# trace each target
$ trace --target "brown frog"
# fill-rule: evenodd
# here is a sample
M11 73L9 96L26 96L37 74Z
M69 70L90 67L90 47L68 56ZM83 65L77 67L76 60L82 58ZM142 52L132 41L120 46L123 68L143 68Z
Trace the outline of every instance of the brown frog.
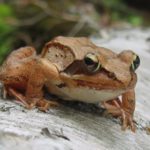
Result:
M134 89L137 81L137 77L135 71L138 67L140 63L140 59L135 53L130 50L126 50L118 54L115 53L108 49L94 45L89 39L83 37L79 38L59 36L47 43L42 51L41 55L37 55L35 49L31 47L24 47L12 52L1 67L0 75L0 79L4 86L4 96L8 95L13 96L24 104L27 108L31 108L35 106L39 107L42 110L47 110L51 106L57 105L57 103L53 101L48 101L43 98L43 87L46 86L49 92L65 100L75 100L90 103L101 104L110 113L114 116L121 118L123 124L121 128L125 130L129 126L133 132L136 129L133 121L133 116L135 108L135 93Z

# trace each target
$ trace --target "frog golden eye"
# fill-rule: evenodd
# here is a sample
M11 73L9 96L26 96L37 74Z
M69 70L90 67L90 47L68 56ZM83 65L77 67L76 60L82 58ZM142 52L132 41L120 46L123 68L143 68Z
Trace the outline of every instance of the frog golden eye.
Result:
M101 66L100 61L99 63L98 57L94 54L92 53L88 53L84 58L84 63L86 66L88 71L92 72L96 72Z
M134 54L133 59L133 61L131 65L131 69L134 71L139 67L140 63L140 59L138 55Z

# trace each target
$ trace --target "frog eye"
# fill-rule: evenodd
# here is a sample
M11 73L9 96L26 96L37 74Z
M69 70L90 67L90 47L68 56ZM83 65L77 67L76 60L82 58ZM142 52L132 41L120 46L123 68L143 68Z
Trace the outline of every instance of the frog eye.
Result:
M98 57L94 54L92 53L88 53L84 58L84 63L86 66L88 71L92 72L96 72L101 66L100 61L99 63Z
M140 59L138 55L134 54L133 59L131 66L131 69L134 71L139 67L140 63Z

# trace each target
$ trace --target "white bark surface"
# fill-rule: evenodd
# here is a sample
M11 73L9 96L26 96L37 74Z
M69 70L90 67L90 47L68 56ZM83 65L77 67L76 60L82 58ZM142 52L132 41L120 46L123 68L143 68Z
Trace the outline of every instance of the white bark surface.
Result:
M74 103L70 106L66 105L65 104L57 108L51 109L46 113L41 112L36 109L30 110L25 109L14 101L0 99L0 150L81 150L143 150L150 150L150 133L146 132L145 128L147 127L150 131L150 30L134 29L130 29L126 30L101 31L102 39L95 38L91 38L97 45L106 47L118 52L125 49L131 49L135 51L140 56L141 60L141 65L137 71L138 77L138 82L136 88L136 101L135 120L137 123L137 129L136 133L133 133L129 130L125 131L125 132L121 130L120 123L118 120L111 117L106 116L102 116L100 111L93 106L86 105L82 104Z

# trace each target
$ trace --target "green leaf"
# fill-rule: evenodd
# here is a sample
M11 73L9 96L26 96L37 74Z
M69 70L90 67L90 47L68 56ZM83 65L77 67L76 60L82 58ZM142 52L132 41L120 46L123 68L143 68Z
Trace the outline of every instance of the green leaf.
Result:
M129 19L129 21L132 25L137 26L141 25L143 21L142 18L143 17L137 16L130 16Z
M10 6L6 4L0 4L0 19L11 16L13 16L13 14L12 10Z

